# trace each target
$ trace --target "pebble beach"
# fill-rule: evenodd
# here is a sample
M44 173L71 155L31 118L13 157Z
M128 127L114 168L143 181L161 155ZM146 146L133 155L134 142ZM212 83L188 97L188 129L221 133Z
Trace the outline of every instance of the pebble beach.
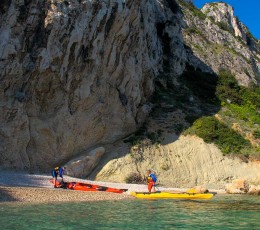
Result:
M0 203L5 202L38 203L67 202L86 201L112 200L135 199L130 195L130 191L147 192L147 186L138 184L113 183L107 182L85 180L71 177L67 176L64 176L64 181L69 182L81 182L122 189L128 189L128 191L122 194L113 193L109 192L104 192L100 191L96 192L76 191L67 189L57 188L53 188L53 186L49 180L53 178L48 175L22 173L16 172L0 172ZM157 187L158 190L163 191L185 192L187 189ZM216 191L220 193L224 191Z
M128 199L132 197L128 194L120 194L104 192L101 191L97 192L73 191L73 190L58 188L53 188L53 185L49 181L53 177L46 175L39 175L23 173L11 172L0 172L0 202L8 202L39 203L62 202L85 201L113 200ZM85 180L64 176L64 181L68 182L73 181L89 183L94 183L93 181ZM116 185L117 189L123 185ZM104 181L103 185L107 185Z
M131 197L126 194L121 194L102 192L93 192L75 191L71 190L46 188L26 187L14 187L0 186L0 202L17 202L44 203L63 202L90 201L109 200L113 200L130 199Z

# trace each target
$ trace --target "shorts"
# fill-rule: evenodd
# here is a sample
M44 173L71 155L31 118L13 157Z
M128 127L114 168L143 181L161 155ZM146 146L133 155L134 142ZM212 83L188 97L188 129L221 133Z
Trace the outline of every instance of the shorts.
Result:
M155 186L155 182L149 182L148 185L148 191L151 192L153 186L154 187Z

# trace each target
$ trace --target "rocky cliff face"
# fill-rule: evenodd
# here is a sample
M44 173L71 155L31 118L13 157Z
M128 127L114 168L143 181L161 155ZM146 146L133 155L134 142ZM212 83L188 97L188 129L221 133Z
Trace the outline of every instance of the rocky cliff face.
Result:
M233 17L232 10L229 6L220 4L215 7L207 4L203 9L204 14L199 14L185 1L176 2L172 0L117 0L113 1L43 0L13 0L11 1L1 1L0 6L0 115L0 161L2 167L25 169L48 169L56 164L63 164L82 154L86 154L95 147L110 144L130 134L143 124L152 107L149 101L155 90L154 82L159 81L163 84L174 81L181 75L188 65L205 72L218 72L220 68L231 68L241 84L259 83L259 46L252 37L248 37L246 28ZM227 16L227 28L218 23L221 13Z
M259 85L260 73L260 52L259 43L251 34L243 23L240 22L238 18L234 16L234 12L232 7L225 3L209 3L202 8L201 12L192 7L187 7L187 4L182 4L182 9L184 13L184 21L186 24L184 31L184 39L187 46L191 49L192 57L188 57L189 63L196 67L205 71L218 73L220 69L228 69L232 71L241 85L247 86L252 82Z
M158 74L162 52L161 44L157 35L156 24L160 17L164 17L162 6L156 1L54 1L2 1L1 6L0 52L1 84L0 106L1 120L0 136L1 140L1 165L20 168L47 168L54 164L63 162L98 143L112 142L134 131L139 122L142 122L149 109L145 102L153 92L153 80Z

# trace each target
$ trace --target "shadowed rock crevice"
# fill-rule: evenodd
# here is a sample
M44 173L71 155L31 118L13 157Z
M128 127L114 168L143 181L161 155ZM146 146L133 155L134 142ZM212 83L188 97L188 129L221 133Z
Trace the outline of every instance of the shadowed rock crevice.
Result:
M0 13L2 14L6 13L9 8L9 7L11 3L11 1L7 0L2 0L0 3Z
M169 8L170 8L173 14L175 14L179 12L180 10L180 8L177 2L175 1L177 0L166 0L165 3L166 1Z
M106 23L105 28L105 38L107 37L115 20L116 18L117 11L118 7L118 3L115 2L114 5L111 10L110 16Z

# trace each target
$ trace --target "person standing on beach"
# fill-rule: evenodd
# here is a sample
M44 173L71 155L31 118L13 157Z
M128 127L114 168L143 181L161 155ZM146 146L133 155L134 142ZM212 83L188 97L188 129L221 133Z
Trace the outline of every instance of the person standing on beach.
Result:
M157 180L156 176L154 175L156 174L153 174L152 175L151 170L147 170L147 178L148 188L148 192L151 192L153 188L153 192L155 192L155 184Z
M63 172L65 168L63 168L58 166L54 168L51 172L52 176L54 180L54 188L57 188L56 181L57 183L57 178L59 175L62 179L61 183L65 182L63 180Z

